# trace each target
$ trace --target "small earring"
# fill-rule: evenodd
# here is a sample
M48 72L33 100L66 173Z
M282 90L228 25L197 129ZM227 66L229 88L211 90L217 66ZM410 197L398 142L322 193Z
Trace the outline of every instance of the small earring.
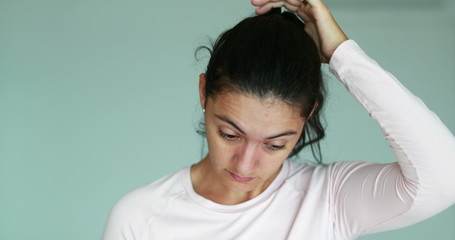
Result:
M203 108L202 111L204 114L206 112L205 108Z

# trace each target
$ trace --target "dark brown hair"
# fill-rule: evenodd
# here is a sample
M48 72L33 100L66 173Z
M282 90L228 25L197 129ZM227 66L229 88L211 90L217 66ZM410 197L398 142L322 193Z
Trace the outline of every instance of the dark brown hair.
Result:
M232 90L262 98L274 97L301 109L301 114L307 121L303 132L289 156L291 157L297 154L306 146L310 145L317 162L321 163L322 159L319 142L325 135L324 127L321 122L321 115L325 94L325 90L321 72L321 63L317 48L313 40L304 30L305 25L295 14L278 10L273 10L267 14L246 18L232 28L221 34L211 47L202 46L197 49L196 53L203 48L210 52L210 58L206 71L206 84L205 88L207 97L215 96L223 91ZM310 118L309 116L315 105L317 106Z

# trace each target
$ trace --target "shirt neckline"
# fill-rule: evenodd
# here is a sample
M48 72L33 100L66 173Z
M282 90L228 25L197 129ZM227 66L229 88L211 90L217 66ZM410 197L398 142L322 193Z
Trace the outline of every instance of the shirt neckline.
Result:
M289 161L287 158L283 163L281 169L279 173L268 187L264 191L254 198L242 203L237 204L233 205L226 205L217 203L206 198L196 193L192 185L190 172L191 166L187 167L183 170L182 179L184 188L189 197L195 202L205 208L213 211L229 213L239 212L244 211L253 207L261 203L269 198L282 184L284 182L289 171Z

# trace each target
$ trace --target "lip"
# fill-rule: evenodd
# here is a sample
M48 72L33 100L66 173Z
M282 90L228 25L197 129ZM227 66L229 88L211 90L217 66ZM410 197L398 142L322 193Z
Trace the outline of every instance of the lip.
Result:
M244 177L238 176L238 175L233 173L229 171L228 172L232 178L236 181L244 183L247 183L253 180L255 178L251 177Z

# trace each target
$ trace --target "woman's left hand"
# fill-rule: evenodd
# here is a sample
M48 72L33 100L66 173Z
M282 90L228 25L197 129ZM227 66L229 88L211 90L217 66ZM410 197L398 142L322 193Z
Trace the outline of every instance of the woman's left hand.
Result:
M320 0L251 0L252 5L257 6L256 13L259 14L263 14L269 11L271 8L284 7L290 11L296 13L304 21L306 26L305 29L310 36L312 37L319 49L322 63L328 63L335 50L340 44L348 39L347 37L336 22L327 6Z

